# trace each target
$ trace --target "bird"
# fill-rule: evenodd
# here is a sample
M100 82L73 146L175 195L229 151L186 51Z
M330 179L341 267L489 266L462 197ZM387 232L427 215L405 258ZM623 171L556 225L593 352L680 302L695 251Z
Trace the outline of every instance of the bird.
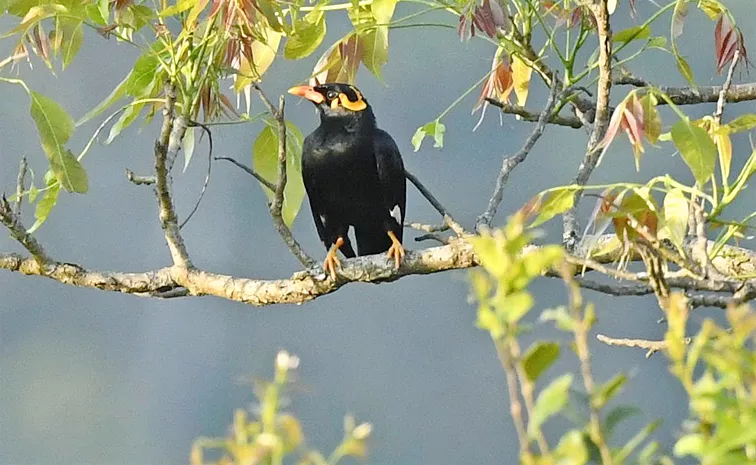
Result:
M378 128L372 108L359 90L352 85L344 83L324 83L313 86L305 85L289 88L289 93L311 101L316 107L320 117L320 125L304 139L302 153L302 176L318 235L328 251L322 267L335 281L337 268L341 267L338 251L348 258L356 257L355 251L348 235L349 229L353 228L357 252L361 256L386 252L388 259L394 261L395 268L399 269L405 256L405 250L402 244L406 202L406 181L402 156L395 141L387 132Z

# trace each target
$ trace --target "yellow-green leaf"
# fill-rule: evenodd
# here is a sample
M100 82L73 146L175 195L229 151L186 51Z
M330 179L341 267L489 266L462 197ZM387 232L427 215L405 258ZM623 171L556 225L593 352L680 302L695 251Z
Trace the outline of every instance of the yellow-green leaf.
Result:
M723 126L723 130L724 128L729 133L736 133L750 130L756 127L756 114L745 114L737 117Z
M314 52L321 43L327 32L325 17L322 11L316 10L308 14L301 20L297 22L292 35L287 39L284 50L284 56L288 59L300 59L308 56Z
M676 62L677 67L682 76L692 85L690 86L696 87L696 86L692 70L690 66L686 60L679 54L675 54Z
M9 31L1 36L0 37L8 37L18 33L25 32L34 25L47 18L54 16L68 13L68 9L64 6L59 4L41 4L43 5L34 6L29 9L20 23Z
M159 12L159 16L164 17L173 16L188 10L194 6L198 2L195 0L177 0L174 5L172 5Z
M254 62L250 63L245 56L240 61L239 73L235 76L234 91L238 93L248 86L254 81L259 81L275 59L282 35L270 28L265 28L263 33L265 41L255 40L250 46Z
M360 34L360 39L363 49L362 61L365 66L369 70L380 80L382 67L388 60L388 26L377 26L365 33Z
M97 116L107 109L126 94L126 87L132 73L129 73L113 90L109 95L94 108L77 121L74 126L79 127Z
M720 1L716 0L699 0L698 7L713 21L717 20L721 14L728 10L726 8Z
M663 224L659 231L659 239L669 239L680 251L686 233L688 221L689 207L688 200L682 190L678 189L672 189L665 197L663 207Z
M161 64L152 50L147 50L144 54L137 59L126 85L126 91L129 95L138 96L142 94L152 83L156 77L158 68Z
M566 406L569 396L569 392L573 379L572 374L565 374L551 382L548 386L543 389L538 396L528 426L528 436L534 439L543 424L552 416L558 413Z
M535 343L527 350L523 356L523 367L527 376L530 381L534 382L558 359L560 351L560 347L558 343L548 341L546 342L539 342Z
M60 185L56 183L57 184L50 185L35 207L35 222L27 232L31 234L34 232L45 222L57 201L60 189Z
M531 80L532 68L525 63L518 55L513 55L511 64L513 84L518 106L525 106L529 92L529 85Z
M644 127L646 139L652 144L656 144L660 136L662 128L662 124L659 113L656 107L657 101L656 97L652 94L647 94L641 98L641 104L643 108L644 116Z
M618 32L612 35L612 41L616 43L631 42L629 41L637 40L646 39L650 38L651 34L650 28L646 26L634 26Z
M62 28L63 32L62 39L62 53L63 69L65 69L71 62L78 52L83 42L83 26L82 22L67 23L65 21Z
M286 153L287 162L286 164L287 182L284 192L282 215L285 222L290 228L299 211L305 192L301 172L301 160L303 136L293 123L287 122ZM256 172L269 182L276 184L278 175L278 134L274 124L267 124L253 144L253 165ZM271 201L275 194L261 184L263 190Z
M572 207L574 203L575 188L568 187L559 189L555 191L547 193L542 199L542 203L538 208L538 215L529 227L536 227L544 223L559 214L563 213Z
M691 170L696 180L701 186L705 185L714 170L716 155L716 148L712 140L707 131L699 127L695 126L687 119L681 119L671 127L671 135L674 143L680 152L684 161Z
M443 148L445 128L444 124L437 120L418 128L412 138L411 142L416 153L419 150L423 140L427 136L432 136L434 139L434 148Z

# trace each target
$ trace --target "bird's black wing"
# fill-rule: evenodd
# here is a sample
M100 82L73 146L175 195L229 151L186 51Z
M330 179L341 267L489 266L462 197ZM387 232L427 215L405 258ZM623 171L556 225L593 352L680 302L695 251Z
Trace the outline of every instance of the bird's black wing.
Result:
M406 208L406 181L403 162L400 152L393 138L385 131L377 128L374 139L375 155L379 180L381 185L384 211L388 212L389 216L386 225L397 237L401 242L403 234L403 226Z
M313 141L311 135L304 139L302 158L302 173L304 185L306 190L313 218L319 237L327 249L331 247L335 242L339 234L338 225L332 225L328 220L323 203L325 195L320 188L318 181L317 166L307 162L313 159L310 155L313 149L312 145ZM345 243L340 249L346 257L351 258L356 256L348 237L344 234Z

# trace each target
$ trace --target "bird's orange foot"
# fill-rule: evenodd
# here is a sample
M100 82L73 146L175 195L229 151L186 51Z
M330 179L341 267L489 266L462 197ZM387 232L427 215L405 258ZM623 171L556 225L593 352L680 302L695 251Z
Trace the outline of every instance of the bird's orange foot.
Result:
M401 243L396 236L392 231L388 231L387 233L392 240L392 244L388 250L387 253L388 258L394 260L396 269L400 269L399 268L405 256L405 251Z
M325 259L323 265L324 270L335 280L337 276L336 271L337 267L341 268L341 262L337 254L338 250L344 243L343 238L339 237L333 246L329 250Z

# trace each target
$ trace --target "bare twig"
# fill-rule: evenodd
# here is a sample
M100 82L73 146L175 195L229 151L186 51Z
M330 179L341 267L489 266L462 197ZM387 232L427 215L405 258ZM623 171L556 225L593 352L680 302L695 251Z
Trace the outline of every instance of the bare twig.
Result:
M130 169L126 169L126 176L128 180L136 185L152 185L156 183L156 176L143 176L137 175L132 171Z
M492 105L501 109L502 113L517 115L521 117L523 121L536 122L540 119L540 113L536 113L519 106L509 104L504 102L500 102L491 98L487 98L486 101ZM576 129L582 128L583 124L579 118L566 116L554 115L550 115L546 122L548 124L570 127Z
M440 235L433 233L428 233L419 236L415 238L415 242L421 242L429 240L433 240L438 242L442 244L449 244L449 238L440 236Z
M41 272L44 273L44 266L49 260L49 259L44 249L34 236L28 233L20 220L20 216L16 215L6 198L3 195L0 199L0 221L9 231L10 235L24 247L32 256L41 269Z
M525 160L532 149L544 132L549 116L558 100L557 96L558 82L554 78L546 105L539 115L538 122L520 150L515 155L508 157L504 157L501 169L497 177L494 190L486 209L476 220L476 231L482 226L489 227L503 198L503 190L510 174L517 166Z
M649 285L641 283L625 283L627 284L613 282L609 283L602 283L579 276L575 276L575 280L581 288L591 290L609 295L618 296L640 296L652 294L654 292Z
M197 122L192 121L188 124L193 127L199 127L204 130L207 135L209 148L208 151L208 164L205 179L199 196L194 206L183 222L180 224L179 228L182 229L191 219L198 209L203 199L210 181L213 157L213 144L212 133L207 125Z
M278 179L274 193L273 200L270 205L270 211L273 221L274 226L277 231L296 258L306 267L310 268L315 265L315 261L310 257L306 253L293 236L290 230L283 220L282 211L287 180L286 155L286 126L284 114L285 101L284 96L280 96L278 110L274 110L272 114L276 121L278 132ZM262 91L256 87L263 101L268 101Z
M180 147L187 125L186 120L182 116L174 117L173 113L176 99L176 90L174 85L169 83L166 87L165 94L165 103L163 112L164 118L159 140L156 141L155 148L156 189L158 201L160 222L175 266L183 268L192 268L192 264L180 233L177 216L171 195L170 188L168 161L174 158Z
M450 227L459 237L465 234L465 230L452 216L448 211L435 197L422 183L417 177L405 169L405 176L432 205L443 217L444 223Z
M595 110L595 120L593 129L590 136L585 157L579 168L574 184L582 186L587 183L598 161L600 153L599 144L605 134L610 118L609 102L612 79L611 59L612 53L612 37L606 0L600 0L590 7L596 20L599 45L599 77ZM564 214L563 242L568 250L572 250L579 241L578 233L577 206L583 191L579 189L575 193L574 206Z
M500 362L505 372L506 376L510 406L510 413L515 427L519 442L520 452L520 457L530 455L529 441L522 412L523 411L522 404L518 390L518 378L514 363L514 358L508 343L501 339L494 339L494 342Z
M690 308L709 307L727 308L730 303L737 302L737 299L732 295L699 294L692 294L687 296Z
M414 229L419 231L423 231L428 233L432 233L443 232L448 230L451 228L447 224L435 225L430 225L421 223L413 222L405 222L404 226L408 228Z
M647 349L646 358L648 358L655 353L666 349L668 345L666 340L651 340L639 339L617 338L612 338L601 334L597 334L597 339L602 342L608 345L613 346ZM692 342L692 338L687 337L683 341L687 346Z
M229 157L214 157L213 160L222 160L230 162L243 170L248 174L252 176L259 182L273 193L274 193L276 189L276 185L267 180L256 172L251 168L239 162L233 158Z
M23 199L23 195L25 191L25 178L28 170L28 166L26 157L22 156L20 163L17 179L16 200L15 199L14 212L16 217L20 219Z
M725 105L727 95L732 84L733 74L740 58L740 50L736 48L727 74L726 79L718 98L716 111L714 115L714 118L717 123L721 123L721 120Z

